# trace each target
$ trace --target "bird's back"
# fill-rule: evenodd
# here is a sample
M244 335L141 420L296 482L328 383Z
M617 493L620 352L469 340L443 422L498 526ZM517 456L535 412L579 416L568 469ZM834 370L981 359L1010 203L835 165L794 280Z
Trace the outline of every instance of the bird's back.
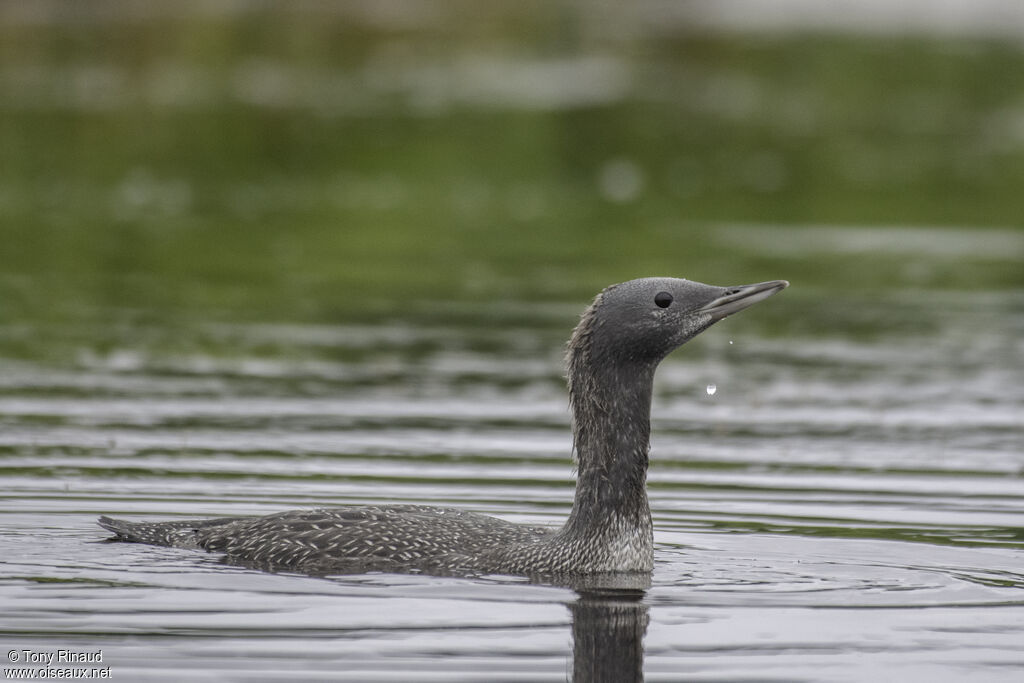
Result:
M100 524L116 534L118 540L224 552L229 560L263 568L288 569L311 572L407 571L417 569L433 571L504 571L502 551L518 546L530 546L550 539L554 533L551 529L517 524L477 513L457 509L414 505L387 505L383 506L339 507L285 512L260 517L140 523L132 523L103 517Z

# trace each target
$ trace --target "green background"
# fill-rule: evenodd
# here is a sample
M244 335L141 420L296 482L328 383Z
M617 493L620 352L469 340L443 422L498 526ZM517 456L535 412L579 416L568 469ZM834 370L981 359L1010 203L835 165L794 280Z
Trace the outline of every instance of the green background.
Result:
M644 275L677 275L722 285L787 277L793 302L900 294L909 290L1018 289L1024 286L1024 52L1012 41L912 36L865 37L803 32L776 34L716 32L679 18L651 16L650 2L636 8L564 3L433 3L306 4L219 10L213 4L44 3L28 20L5 3L0 26L0 232L4 266L0 281L0 317L8 324L240 321L331 321L422 313L431 302L585 301L607 283ZM958 255L966 231L990 246ZM30 353L40 341L13 343L7 334L8 353Z

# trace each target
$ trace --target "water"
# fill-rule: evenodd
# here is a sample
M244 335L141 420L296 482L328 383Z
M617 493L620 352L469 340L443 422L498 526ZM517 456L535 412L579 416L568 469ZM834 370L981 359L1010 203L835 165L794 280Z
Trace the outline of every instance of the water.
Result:
M880 316L902 319L897 332L802 334L807 325L849 330L857 305L810 310L796 287L712 329L665 361L656 388L650 494L655 523L656 565L649 587L544 586L509 577L462 579L379 574L322 578L267 573L231 566L206 553L108 542L93 520L101 514L134 518L258 514L298 507L391 501L459 506L524 522L558 525L571 501L568 418L560 375L560 350L579 306L568 302L494 319L494 311L460 309L461 324L207 324L184 330L136 330L135 339L187 336L207 352L178 355L141 343L85 353L66 365L26 360L6 363L0 405L3 490L0 500L0 637L7 650L101 652L117 680L559 680L599 669L618 681L641 669L647 680L1019 680L1024 671L1024 432L1023 301L1015 293L961 293L875 300ZM771 332L756 323L774 308L795 321Z

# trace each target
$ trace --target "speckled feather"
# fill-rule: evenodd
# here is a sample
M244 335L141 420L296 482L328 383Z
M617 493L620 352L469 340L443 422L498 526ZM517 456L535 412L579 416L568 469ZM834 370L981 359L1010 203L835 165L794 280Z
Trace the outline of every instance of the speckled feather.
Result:
M310 572L432 569L451 571L499 571L493 561L480 562L495 546L534 545L552 537L551 529L515 524L492 517L458 509L411 505L341 507L284 512L261 517L145 523L129 523L102 517L100 524L116 534L119 540L223 552L230 558L270 568L292 568Z

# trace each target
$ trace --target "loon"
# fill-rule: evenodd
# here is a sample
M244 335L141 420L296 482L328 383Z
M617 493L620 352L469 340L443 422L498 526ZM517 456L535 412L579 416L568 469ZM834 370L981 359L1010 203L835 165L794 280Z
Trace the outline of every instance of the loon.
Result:
M572 575L643 572L653 570L653 527L646 490L653 377L658 364L671 352L718 321L788 287L783 279L735 287L717 287L677 278L644 278L606 287L582 315L567 346L566 363L577 480L573 505L567 521L558 529L518 524L470 511L419 505L371 505L289 511L265 516L158 522L130 522L102 516L97 523L115 534L111 540L222 552L227 561L252 567L317 574L364 573L370 571L440 574Z

